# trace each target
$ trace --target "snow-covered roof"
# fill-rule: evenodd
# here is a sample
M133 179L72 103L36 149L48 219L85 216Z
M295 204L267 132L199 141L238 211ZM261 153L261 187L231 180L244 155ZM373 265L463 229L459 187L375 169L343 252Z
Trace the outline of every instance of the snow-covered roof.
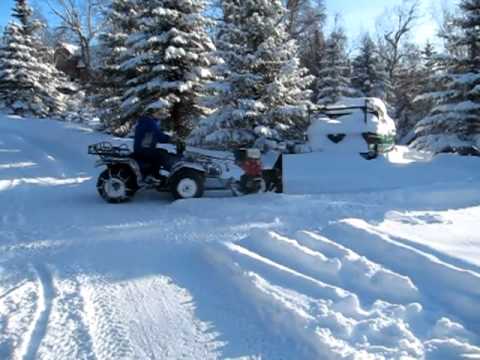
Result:
M60 42L58 45L58 46L67 50L70 54L75 55L79 53L80 51L80 47L76 45L64 42Z

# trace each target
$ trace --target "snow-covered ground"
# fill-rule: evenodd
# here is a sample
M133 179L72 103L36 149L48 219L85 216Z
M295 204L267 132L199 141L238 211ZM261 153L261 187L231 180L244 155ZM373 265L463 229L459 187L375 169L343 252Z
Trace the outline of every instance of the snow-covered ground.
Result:
M480 358L480 237L477 226L480 221L480 160L445 157L423 168L417 161L390 175L390 167L369 165L386 181L395 177L395 186L373 189L362 183L363 176L351 176L352 182L368 192L349 191L328 193L328 172L316 175L318 182L310 179L303 192L296 186L296 194L266 194L240 198L216 197L172 203L168 196L154 193L141 194L131 203L119 206L105 204L96 194L94 160L85 153L87 145L106 138L81 127L48 120L31 120L0 116L0 359L342 359L447 359ZM431 186L426 174L446 168L447 175ZM314 194L306 194L315 184L324 186ZM451 175L454 170L463 178Z

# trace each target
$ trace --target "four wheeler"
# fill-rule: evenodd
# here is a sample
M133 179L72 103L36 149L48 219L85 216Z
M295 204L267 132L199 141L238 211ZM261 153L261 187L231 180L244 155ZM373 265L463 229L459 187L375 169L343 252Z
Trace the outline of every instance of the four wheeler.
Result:
M205 190L230 190L236 195L244 195L266 191L267 187L263 175L262 165L259 151L252 149L242 149L235 152L235 159L215 157L198 152L184 151L184 146L178 146L175 152L168 154L174 164L169 171L163 168L153 176L148 175L149 164L145 164L137 158L127 145L116 146L106 142L89 146L88 153L100 157L96 165L107 167L99 176L97 184L98 192L103 199L110 203L122 203L131 200L138 191L152 189L162 192L170 192L175 199L186 199L202 197ZM238 181L230 174L229 163L234 163L245 172ZM218 185L212 186L215 182Z

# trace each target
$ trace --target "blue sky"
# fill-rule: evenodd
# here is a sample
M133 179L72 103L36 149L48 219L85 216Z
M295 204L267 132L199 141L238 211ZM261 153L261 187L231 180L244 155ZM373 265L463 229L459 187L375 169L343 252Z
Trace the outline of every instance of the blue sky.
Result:
M350 39L353 43L359 38L361 33L369 30L373 31L375 27L375 21L377 17L383 13L385 7L390 7L402 0L326 0L327 7L331 20L336 13L342 13L345 27L349 35ZM426 17L417 28L414 34L414 39L421 43L434 36L436 29L436 25L432 15L432 7L439 7L442 2L451 5L455 4L458 0L421 0L422 4L422 10ZM11 10L14 0L0 0L0 26L4 26L10 19ZM45 0L36 0L37 4L47 3Z
M374 31L377 18L384 13L385 8L394 6L401 3L401 0L324 0L331 20L336 13L341 13L344 25L348 32L350 40L355 43L365 31ZM439 18L438 13L443 5L450 7L458 3L458 0L420 0L421 6L421 11L424 16L417 26L413 34L413 38L420 43L424 43L427 39L435 37L437 30L437 22L434 17Z

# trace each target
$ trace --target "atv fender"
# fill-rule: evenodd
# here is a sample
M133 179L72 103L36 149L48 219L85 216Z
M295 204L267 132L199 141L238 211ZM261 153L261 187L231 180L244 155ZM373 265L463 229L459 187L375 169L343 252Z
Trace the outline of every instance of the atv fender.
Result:
M177 163L176 163L172 169L171 174L170 172L170 177L173 178L175 174L185 169L189 169L194 170L204 175L206 174L206 171L204 167L198 164L193 163L189 162L181 161Z

